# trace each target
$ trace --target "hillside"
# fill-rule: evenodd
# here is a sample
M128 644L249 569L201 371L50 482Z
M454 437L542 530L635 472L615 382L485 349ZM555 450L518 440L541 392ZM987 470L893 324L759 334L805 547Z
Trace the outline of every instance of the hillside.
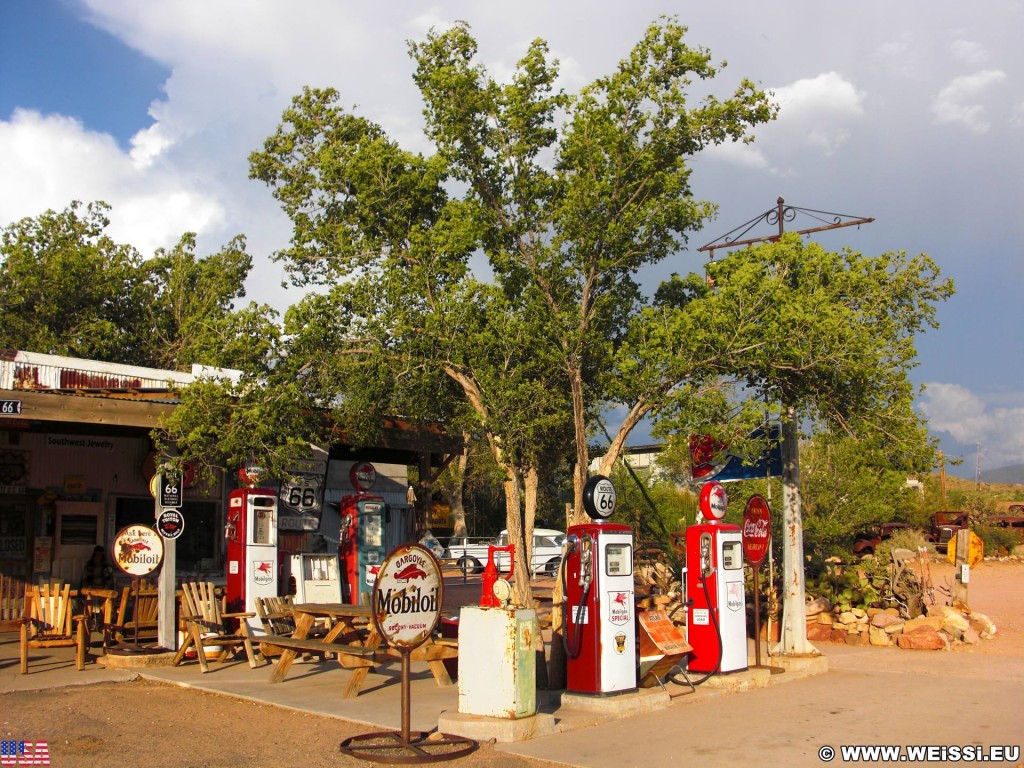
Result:
M1024 485L1024 464L1015 464L981 472L981 478L983 483Z

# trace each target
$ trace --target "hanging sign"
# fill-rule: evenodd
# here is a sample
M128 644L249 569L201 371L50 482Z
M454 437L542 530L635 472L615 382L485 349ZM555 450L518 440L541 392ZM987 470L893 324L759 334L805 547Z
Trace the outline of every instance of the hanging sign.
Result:
M159 503L161 507L170 508L181 508L183 500L181 476L174 473L165 473L160 475L159 488Z
M118 532L113 541L112 552L115 564L128 575L141 577L149 574L156 570L162 562L164 549L162 539L153 528L142 525L131 525Z
M753 566L759 565L767 553L771 538L770 509L767 501L761 495L754 495L748 500L744 512L742 531L742 539L745 558Z
M161 536L166 539L176 539L183 533L184 527L184 517L177 509L166 509L159 514L157 518L157 529Z
M390 552L378 571L372 592L373 621L378 633L391 646L408 649L418 647L430 636L439 622L443 597L443 580L439 562L429 550L419 544L401 545Z

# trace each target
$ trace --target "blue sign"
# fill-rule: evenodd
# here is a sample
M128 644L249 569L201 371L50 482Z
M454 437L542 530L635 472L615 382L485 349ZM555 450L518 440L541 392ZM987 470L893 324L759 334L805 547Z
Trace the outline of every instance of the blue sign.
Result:
M770 426L769 438L771 443L764 455L753 464L744 464L741 458L735 455L728 454L725 462L719 471L710 473L704 480L713 479L719 482L724 482L755 479L763 479L769 477L782 477L781 429L778 424ZM751 433L751 439L765 439L765 430L760 428Z

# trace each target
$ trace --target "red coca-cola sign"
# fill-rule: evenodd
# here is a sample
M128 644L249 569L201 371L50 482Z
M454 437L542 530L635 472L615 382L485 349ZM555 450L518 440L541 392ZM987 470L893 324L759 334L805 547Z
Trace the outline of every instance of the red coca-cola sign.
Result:
M753 566L759 565L767 553L771 537L771 523L770 508L767 501L761 495L754 495L748 500L744 512L742 531L742 539L745 558Z

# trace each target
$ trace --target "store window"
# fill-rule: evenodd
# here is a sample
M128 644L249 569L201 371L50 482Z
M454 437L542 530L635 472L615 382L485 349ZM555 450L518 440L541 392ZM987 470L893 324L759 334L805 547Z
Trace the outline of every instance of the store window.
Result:
M218 534L222 535L218 523L218 503L186 500L180 510L185 522L184 530L176 542L176 566L179 571L218 569L222 565L218 549ZM134 524L154 526L154 502L152 498L118 498L116 506L115 529L114 534L122 528Z

